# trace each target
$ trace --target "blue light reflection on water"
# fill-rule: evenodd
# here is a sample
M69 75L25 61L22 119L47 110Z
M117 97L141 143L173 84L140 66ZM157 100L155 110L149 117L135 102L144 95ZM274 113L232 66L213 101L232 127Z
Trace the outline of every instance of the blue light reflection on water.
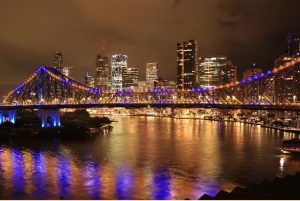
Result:
M100 168L98 164L94 163L87 163L83 168L84 173L83 171L84 179L86 180L85 184L85 188L87 189L89 196L93 199L101 199L100 191L101 191L102 184L102 180L99 176L99 174Z
M46 168L45 164L44 157L41 153L42 152L35 151L33 154L34 166L34 170L33 179L32 181L35 187L35 195L37 199L43 199L47 193L47 190L45 189L46 181L45 179L46 175Z
M119 122L114 124L115 128L122 123L126 124L120 132L116 129L109 135L102 136L96 141L84 141L66 142L58 140L47 141L41 140L19 142L21 141L3 142L0 146L0 199L9 197L23 199L57 198L61 195L66 199L103 199L181 199L188 198L197 199L203 194L214 195L220 189L229 191L238 185L247 185L264 178L269 179L276 176L279 170L280 148L282 140L292 138L293 136L268 129L237 123L228 123L205 121L199 121L199 124L190 124L185 120L170 121L165 119L151 118L120 117ZM285 173L292 174L299 170L299 159L289 157L285 158ZM180 131L193 126L192 132L173 132L173 128ZM175 161L171 165L165 160ZM147 135L142 135L147 128ZM133 151L127 152L128 146ZM157 127L161 129L150 130ZM147 122L141 125L141 121ZM115 153L123 153L119 155Z
M12 182L15 188L14 189L15 192L13 192L14 197L16 198L24 196L25 192L24 189L26 184L25 184L23 168L24 170L24 163L23 158L22 151L18 149L12 149L11 155L12 167L13 173Z
M71 176L70 163L69 159L67 156L63 156L61 155L59 156L58 157L58 162L57 166L56 175L57 180L59 189L59 194L65 198L67 198L69 192L70 186L70 181L72 174Z
M118 169L116 174L116 198L119 199L132 199L132 192L134 183L134 179L135 179L133 175L130 171L130 170L124 167L119 169Z
M172 199L170 198L171 194L171 177L169 173L166 169L161 169L157 171L156 171L154 175L153 182L153 186L154 190L153 195L153 199L157 200Z

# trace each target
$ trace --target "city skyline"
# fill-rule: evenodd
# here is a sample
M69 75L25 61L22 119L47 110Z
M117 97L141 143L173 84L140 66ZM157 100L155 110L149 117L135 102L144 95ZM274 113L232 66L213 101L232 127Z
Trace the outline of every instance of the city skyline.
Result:
M0 165L1 199L10 200L39 199L82 200L143 200L272 199L300 199L297 187L300 182L300 128L300 27L298 23L300 0L118 0L0 0Z
M74 66L74 77L79 78L87 71L94 72L95 64L95 56L102 52L104 46L105 54L110 56L116 53L126 54L129 58L128 65L136 67L141 73L140 77L145 77L144 67L147 62L156 61L160 64L160 75L171 80L176 80L176 42L193 39L198 40L199 55L203 56L220 55L225 55L237 65L239 73L250 67L253 62L264 69L272 67L274 59L285 52L287 33L299 31L299 27L293 19L300 15L296 11L298 1L266 1L262 2L256 1L214 1L210 2L190 1L184 4L180 1L173 1L169 0L162 3L157 1L148 2L130 1L122 2L112 1L108 2L96 1L84 2L80 1L68 2L60 2L52 1L42 3L35 1L28 3L14 1L2 2L1 15L3 31L0 35L0 66L3 77L15 76L15 80L1 79L0 95L6 94L8 88L12 88L18 84L16 80L24 80L26 76L40 65L50 66L53 62L50 56L56 51L61 51L65 55L63 63ZM118 5L123 8L121 13L108 18L105 12ZM11 9L15 10L19 15L11 17ZM282 10L290 10L282 16L277 14ZM182 16L176 16L177 11L182 9ZM143 18L138 19L134 16L142 13ZM100 14L96 8L105 8ZM182 25L182 31L177 28L177 24ZM217 14L208 13L215 10ZM194 13L189 16L185 13ZM68 9L68 15L64 10ZM282 26L277 26L278 22Z

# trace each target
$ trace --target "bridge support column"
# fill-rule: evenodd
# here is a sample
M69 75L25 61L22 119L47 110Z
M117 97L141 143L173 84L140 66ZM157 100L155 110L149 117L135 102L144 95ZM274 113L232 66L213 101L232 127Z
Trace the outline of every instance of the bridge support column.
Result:
M5 122L9 122L15 124L16 120L16 110L2 110L4 111L0 111L0 124L3 124Z
M60 111L59 109L51 110L45 110L43 109L39 111L39 116L41 120L42 128L56 127L60 127L61 126L60 115Z

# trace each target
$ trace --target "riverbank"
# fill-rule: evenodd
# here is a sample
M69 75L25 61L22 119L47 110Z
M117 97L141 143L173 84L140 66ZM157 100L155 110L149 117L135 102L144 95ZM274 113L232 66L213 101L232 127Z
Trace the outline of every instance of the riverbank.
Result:
M161 116L153 115L142 114L140 115L135 114L131 115L125 114L127 115L117 115L120 116L136 116L149 117L166 118L182 119L186 119L203 120L213 121L224 122L234 122L247 124L259 126L266 128L270 128L276 130L288 132L294 133L296 134L300 134L300 128L298 129L299 128L281 127L275 126L259 123L245 121L237 120L232 120L218 119L214 119L195 117L179 117L168 115Z

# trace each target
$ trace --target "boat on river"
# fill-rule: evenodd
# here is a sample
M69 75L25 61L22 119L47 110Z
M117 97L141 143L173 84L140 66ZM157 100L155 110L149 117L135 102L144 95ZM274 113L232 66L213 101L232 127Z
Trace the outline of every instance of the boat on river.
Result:
M293 138L295 139L287 140L283 141L282 147L281 151L286 154L300 154L300 139Z

